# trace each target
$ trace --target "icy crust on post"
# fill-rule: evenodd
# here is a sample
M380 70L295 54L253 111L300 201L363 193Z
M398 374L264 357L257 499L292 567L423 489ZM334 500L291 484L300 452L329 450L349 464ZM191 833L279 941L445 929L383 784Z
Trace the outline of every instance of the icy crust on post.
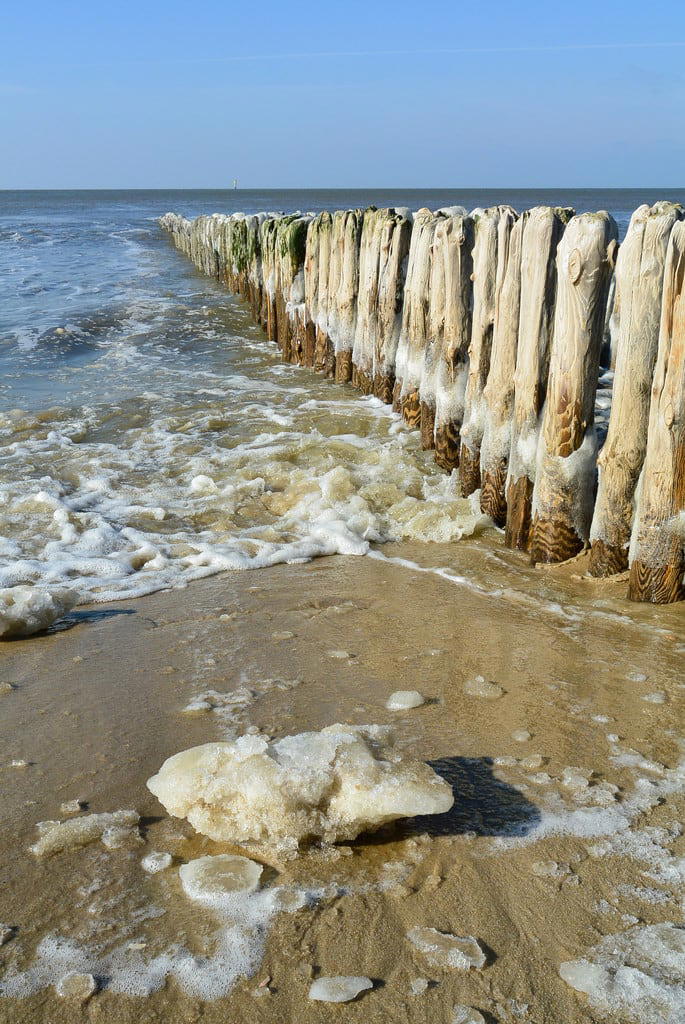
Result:
M28 586L15 586L0 589L0 639L8 639L29 636L46 629L61 618L79 602L78 592L67 588L47 589Z
M321 839L327 842L349 840L399 818L447 812L453 804L452 788L426 765L418 761L404 760L393 750L391 729L377 725L348 726L336 724L321 730L288 737L273 743L259 736L244 736L232 743L211 743L186 750L169 758L146 785L172 815L187 818L196 830L217 841L246 842L257 841L282 846L298 845L304 840Z

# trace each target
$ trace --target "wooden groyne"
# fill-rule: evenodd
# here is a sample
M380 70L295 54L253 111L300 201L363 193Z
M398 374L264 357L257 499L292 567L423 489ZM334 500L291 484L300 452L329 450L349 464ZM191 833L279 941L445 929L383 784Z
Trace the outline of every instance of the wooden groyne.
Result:
M159 222L202 273L213 276L249 303L254 317L286 358L391 404L421 435L421 441L465 497L471 495L503 531L505 545L527 552L533 562L561 562L589 547L589 571L596 576L629 574L628 596L635 600L668 603L685 597L685 211L677 204L659 203L636 210L620 249L616 224L606 212L575 215L571 209L538 207L519 214L507 205L475 210L354 209L305 215L268 213L201 216L191 221L170 212ZM594 421L600 363L615 370L608 434L601 447Z

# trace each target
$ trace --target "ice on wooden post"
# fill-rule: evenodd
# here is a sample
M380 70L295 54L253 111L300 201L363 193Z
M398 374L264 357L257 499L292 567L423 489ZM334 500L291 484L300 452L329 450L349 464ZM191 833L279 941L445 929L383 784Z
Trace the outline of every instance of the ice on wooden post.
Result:
M629 553L630 573L628 596L632 600L667 604L685 597L684 577L685 567L685 222L679 221L672 227L666 256L657 358L651 393L646 453L637 492L636 508Z
M527 551L530 541L531 513L537 449L541 419L546 393L556 293L556 256L558 243L574 211L566 208L536 207L528 212L522 240L519 333L514 382L514 401L508 470L505 545Z
M302 359L303 365L310 367L315 366L317 321L319 305L319 287L321 248L321 237L320 226L324 215L320 213L312 218L308 226L305 247L305 258L303 271L304 289L304 347Z
M498 228L498 274L502 277L496 288L495 315L490 366L487 382L483 391L483 435L481 445L481 490L480 503L481 511L490 516L496 525L502 527L506 521L506 485L511 439L511 424L514 402L514 380L518 342L520 308L522 241L528 215L525 211L510 229L506 217L500 220Z
M461 437L459 472L462 495L466 497L480 488L480 452L483 430L483 392L489 374L498 285L502 283L503 275L499 267L499 253L504 261L506 254L503 245L517 217L516 212L509 206L499 206L472 212L475 223L475 241L473 253L473 310L471 339L469 349L469 365Z
M259 241L262 259L263 293L262 298L261 325L270 341L278 342L278 331L277 298L276 243L279 218L275 217L268 217L261 223L259 231Z
M433 240L433 255L431 271L431 329L438 343L438 361L435 388L435 461L441 468L450 471L459 465L460 436L468 371L468 349L470 342L472 318L471 314L474 224L472 216L460 212L448 215L438 223ZM439 311L442 303L442 316Z
M420 209L414 218L404 291L402 322L396 357L396 377L392 406L401 413L410 427L419 427L421 414L420 401L420 387L425 351L428 338L428 308L432 242L436 224L435 215L426 209Z
M299 362L304 345L304 271L305 247L309 217L295 214L278 218L275 240L275 295L277 326L277 339L285 361Z
M603 211L578 215L571 219L559 244L557 255L557 294L547 394L538 449L536 475L533 495L531 555L533 561L558 562L568 559L581 550L588 540L591 517L597 445L594 428L594 409L607 296L617 243L617 227L612 217Z
M589 570L593 576L605 576L624 571L628 566L628 552L633 516L635 490L645 456L651 390L658 345L664 272L668 243L672 228L683 212L679 205L663 202L650 207L644 204L633 213L628 231L618 253L615 273L618 311L615 342L615 374L613 382L611 412L606 440L598 458L599 483L590 534L591 546Z
M384 221L380 243L378 278L376 333L373 366L373 390L375 395L387 404L392 404L395 382L396 358L401 328L405 281L413 220L412 215L408 209L388 210Z
M242 842L259 841L295 848L303 841L319 837L329 842L351 838L402 817L446 812L454 803L451 787L422 762L400 758L393 748L392 731L386 727L333 725L322 730L288 737L272 743L262 736L245 735L234 742L210 743L181 752L168 759L147 786L172 815L186 817L198 831L218 841Z

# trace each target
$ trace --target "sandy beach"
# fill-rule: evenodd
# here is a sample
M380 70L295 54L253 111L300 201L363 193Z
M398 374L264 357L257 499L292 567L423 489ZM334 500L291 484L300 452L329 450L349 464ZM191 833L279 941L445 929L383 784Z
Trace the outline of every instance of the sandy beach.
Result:
M4 977L26 978L27 994L0 1000L0 1019L8 1024L73 1022L380 1021L449 1022L456 1006L476 1007L487 1021L550 1024L632 1020L627 1011L593 1004L559 977L560 964L588 956L605 935L681 919L683 838L682 661L685 639L681 608L628 605L620 585L582 580L583 558L556 570L533 570L494 537L451 545L385 545L376 557L337 557L249 572L233 572L130 602L80 608L50 634L2 645L0 678L14 688L1 697L3 921L15 930L0 951ZM444 816L403 822L340 847L314 848L289 861L263 853L266 882L310 892L304 906L272 917L254 973L221 998L205 998L178 974L156 981L144 966L166 950L182 948L223 970L215 917L187 900L179 885L177 867L197 855L227 851L166 814L144 785L166 757L189 746L257 730L275 738L337 722L393 724L399 749L431 763L455 788L455 808ZM141 840L111 851L98 842L41 859L29 852L39 820L63 818L59 805L76 798L97 812L133 808L141 815ZM416 925L477 939L488 957L484 967L467 971L433 964L406 936ZM97 964L119 963L116 988L154 988L145 997L103 987L85 1003L57 997L53 984L84 957L97 977ZM312 978L338 974L368 975L374 987L344 1007L307 1000ZM401 713L384 708L391 691L415 688L427 697L425 706ZM172 867L151 876L140 868L149 851L171 852ZM500 697L471 696L463 688L479 676L502 687ZM47 935L62 937L46 954L35 950ZM209 711L182 710L209 694ZM221 697L238 691L244 696L232 704ZM126 982L126 956L137 966Z

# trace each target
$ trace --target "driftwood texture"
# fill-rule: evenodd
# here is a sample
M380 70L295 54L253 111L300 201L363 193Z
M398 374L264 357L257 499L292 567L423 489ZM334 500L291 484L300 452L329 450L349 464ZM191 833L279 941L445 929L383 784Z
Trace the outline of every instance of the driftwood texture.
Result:
M521 283L518 344L514 380L514 399L508 467L505 543L508 547L528 550L530 538L532 499L541 415L546 395L550 345L552 336L556 293L556 261L557 247L573 211L566 208L535 207L529 211L523 230L521 261Z
M657 360L652 387L646 455L640 482L630 554L630 574L628 595L632 600L656 603L668 603L684 598L685 554L683 520L685 505L685 222L679 221L673 226L670 236L665 267Z
M373 390L375 395L388 404L392 404L395 381L395 367L402 320L403 297L412 229L412 215L408 209L389 210L384 220L380 241L378 277L377 311L373 365Z
M571 219L558 247L557 258L557 294L547 396L538 448L536 477L533 496L532 561L559 562L575 555L588 540L596 464L596 440L594 430L594 408L607 297L617 244L617 226L608 213L584 213Z
M507 238L518 214L509 206L499 206L473 212L475 224L475 243L473 253L473 312L471 342L469 348L469 364L461 438L459 473L462 495L466 497L481 487L480 452L484 424L483 393L489 373L498 285L502 283L503 273L498 267L498 253L505 261L507 253L501 250L502 239ZM500 230L500 221L504 222Z
M374 369L374 356L376 341L378 318L378 298L381 244L385 219L389 211L370 208L364 212L361 233L359 256L359 275L356 318L354 342L352 350L352 383L364 394L369 394L373 391Z
M598 459L599 482L590 534L591 546L589 572L595 576L605 576L625 571L628 567L628 550L632 526L634 493L645 456L652 381L658 346L664 271L668 242L673 226L682 214L682 207L669 203L658 203L652 207L642 206L633 214L627 233L618 253L615 275L618 310L614 376L611 410L607 437Z

